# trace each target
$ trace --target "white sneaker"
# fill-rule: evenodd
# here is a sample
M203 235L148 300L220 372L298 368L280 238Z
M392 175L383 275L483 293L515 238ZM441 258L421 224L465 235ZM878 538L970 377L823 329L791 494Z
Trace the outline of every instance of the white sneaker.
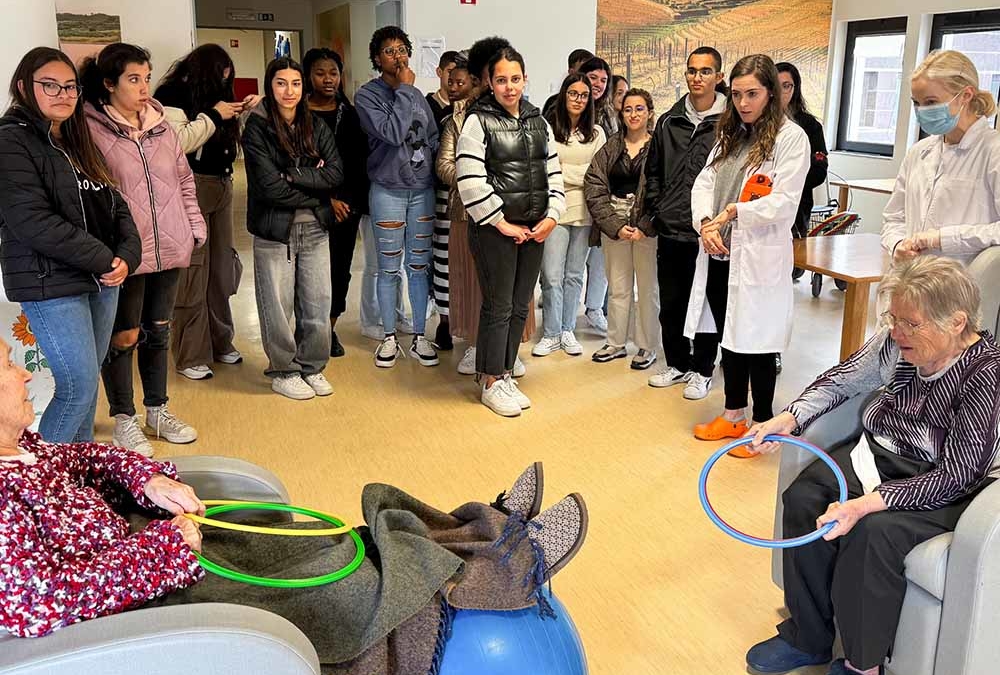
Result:
M332 386L322 373L316 373L303 376L302 380L314 391L317 396L327 396L332 395L334 391Z
M472 346L467 348L457 368L458 373L464 375L474 375L476 372L476 347Z
M439 359L437 353L432 344L424 335L418 335L414 337L410 350L410 354L418 359L419 363L424 366L435 366L439 364Z
M602 336L606 336L608 328L607 319L601 309L589 309L584 313L590 325Z
M367 338L378 341L382 341L385 337L385 333L381 325L377 325L373 326L362 326L361 331L362 335Z
M529 398L519 390L519 387L516 381L510 377L505 377L503 382L507 389L508 393L518 404L523 411L531 407L531 402Z
M112 439L112 444L140 454L146 457L152 457L154 453L153 447L143 432L141 426L138 415L131 416L120 414L115 416L115 424Z
M207 365L197 365L183 369L178 369L178 373L191 380L199 380L212 378L214 374L210 367Z
M573 332L569 331L565 331L561 333L560 341L562 349L569 355L574 356L578 356L583 354L583 347L577 340Z
M298 373L284 375L280 375L273 378L271 384L272 391L279 394L294 400L307 400L315 397L316 393L312 387L304 381Z
M523 377L526 373L526 367L519 357L516 357L514 366L511 374L513 378L518 378Z
M559 336L552 336L550 337L544 337L533 347L531 352L533 356L539 357L543 357L557 351L561 348L561 340Z
M496 379L491 387L487 388L485 380L482 387L481 402L494 412L502 416L509 417L515 417L521 415L521 408L518 402L509 392L504 383L504 379Z
M705 398L707 396L712 384L712 378L703 376L698 373L692 373L690 379L684 389L683 396L685 399L698 400Z
M383 368L389 368L395 365L396 359L400 351L395 335L383 336L382 341L375 352L375 366Z
M182 421L175 416L164 406L146 407L146 427L153 431L156 438L161 438L171 443L177 443L181 444L190 443L196 440L198 436L197 431L190 425Z
M216 360L224 364L232 365L241 363L243 360L242 353L235 349L228 353L217 356Z
M648 385L657 388L664 388L679 384L685 384L689 382L694 373L694 371L682 372L671 366L669 366L648 378Z

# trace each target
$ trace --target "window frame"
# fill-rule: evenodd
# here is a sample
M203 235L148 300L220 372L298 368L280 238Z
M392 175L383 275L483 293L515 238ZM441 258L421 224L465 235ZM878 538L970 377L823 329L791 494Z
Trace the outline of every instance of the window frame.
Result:
M851 141L847 139L850 121L850 110L852 89L851 84L854 74L854 53L857 38L880 35L907 35L907 16L849 22L848 25L840 99L837 138L837 151L850 152L889 157L893 156L895 143L886 144ZM897 125L899 100L897 94Z
M972 33L988 31L1000 31L1000 9L988 9L937 14L933 17L931 33L930 50L934 51L943 48L944 37L946 33L952 34L959 33ZM994 118L994 129L1000 128L1000 113ZM996 100L1000 101L1000 86L997 91L992 92ZM921 130L921 139L927 135Z

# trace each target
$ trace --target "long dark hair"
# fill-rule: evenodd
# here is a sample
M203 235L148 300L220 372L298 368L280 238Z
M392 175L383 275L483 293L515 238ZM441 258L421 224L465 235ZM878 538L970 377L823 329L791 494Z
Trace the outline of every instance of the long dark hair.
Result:
M141 47L125 43L113 43L104 47L96 57L87 57L81 65L81 80L84 86L84 99L99 109L110 102L110 93L105 85L106 81L117 83L129 64L144 64L151 63L150 54L147 50Z
M231 102L235 100L234 86L235 66L231 58L224 48L216 44L206 44L198 47L179 60L175 61L158 86L154 97L158 98L161 90L169 87L183 94L184 105L183 109L189 119L193 119L199 112L210 109L221 101ZM237 118L223 121L222 126L216 130L216 135L221 138L234 150L238 144L239 124ZM230 70L229 75L225 76L226 69Z
M802 86L802 79L799 70L792 63L786 62L780 62L775 66L778 73L788 73L792 78L794 86L794 91L790 100L787 111L789 117L793 119L800 115L804 115L815 118L809 109L807 104L801 92Z
M727 105L717 124L716 133L718 150L712 165L716 165L738 150L744 142L752 143L745 168L758 168L773 155L777 137L786 117L782 110L777 69L769 56L757 54L744 57L737 62L730 73L730 91L727 97ZM731 89L736 78L753 75L770 95L770 99L758 119L750 130L742 121L733 101Z
M314 135L313 115L308 109L304 93L296 107L294 123L290 126L280 114L272 83L280 70L293 70L301 76L304 84L306 77L300 64L287 56L271 61L266 70L264 85L265 92L265 107L269 123L277 135L279 145L290 157L305 157L320 158L315 142Z
M73 114L60 125L60 147L69 157L76 170L91 180L109 185L117 185L102 154L93 142L81 100L77 99ZM38 47L29 51L21 60L13 74L9 89L9 95L12 102L9 109L17 108L40 121L46 120L41 111L34 93L34 78L36 72L47 64L58 61L68 66L79 84L80 80L74 64L63 52L47 47Z
M607 104L613 97L613 72L608 62L598 57L593 57L585 62L581 65L578 72L585 75L591 72L601 70L605 71L608 77L607 85L602 96L594 101L595 107L599 109Z
M309 95L313 94L313 88L311 80L311 70L316 63L323 60L331 60L336 64L340 73L340 77L337 94L338 103L343 102L347 100L344 86L344 68L343 59L336 51L323 47L310 49L304 54L302 66L305 74L304 85L304 93Z
M589 95L591 89L590 82L586 75L581 73L574 73L567 76L562 83L557 99L547 118L553 130L553 136L558 143L567 144L573 131L567 106L567 93L570 86L580 82L586 86L588 94L587 104L578 121L576 129L580 134L584 143L591 143L595 136L595 106Z

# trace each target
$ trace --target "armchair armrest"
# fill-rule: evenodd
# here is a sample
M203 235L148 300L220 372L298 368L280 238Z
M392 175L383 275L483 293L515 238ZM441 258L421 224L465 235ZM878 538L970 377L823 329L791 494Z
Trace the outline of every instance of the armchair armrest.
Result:
M1000 641L996 640L994 630L1000 615L1000 505L1000 482L995 482L983 490L973 501L962 515L954 532L947 567L940 634L934 673L970 674L992 672L1000 661Z
M284 675L320 675L317 653L304 634L287 620L264 610L229 604L206 603L142 609L83 622L62 629L42 638L0 638L0 672L22 675L227 675L234 673L280 673Z
M968 270L979 286L981 293L981 312L982 326L996 336L998 328L998 314L1000 314L1000 247L994 246L986 249L979 253L968 266Z
M290 504L290 498L286 488L275 474L257 465L239 459L220 456L184 456L166 459L175 464L181 481L191 486L201 499L222 499L244 501L257 501ZM248 510L217 516L221 519L236 521L255 521L279 523L292 521L292 514L270 511L252 511Z

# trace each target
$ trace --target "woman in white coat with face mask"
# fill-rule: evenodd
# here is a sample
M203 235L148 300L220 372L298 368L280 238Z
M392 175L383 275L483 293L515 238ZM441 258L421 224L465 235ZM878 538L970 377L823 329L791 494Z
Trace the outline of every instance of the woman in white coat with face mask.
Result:
M791 231L809 166L810 145L806 133L782 113L778 73L771 58L755 54L739 60L730 76L731 89L725 110L717 125L717 143L692 189L693 226L701 236L702 249L699 253L684 331L685 336L693 339L699 328L714 325L721 330L722 362L725 373L725 411L709 423L695 425L694 436L705 441L742 436L747 430L748 389L753 388L753 421L770 419L776 376L775 353L785 350L791 333L793 256Z
M902 163L891 198L883 214L882 245L899 262L925 252L936 252L968 264L983 248L1000 244L1000 134L992 128L988 118L996 113L996 103L991 93L980 89L977 69L968 57L957 51L933 51L911 76L911 93L917 121L928 136L911 147Z

